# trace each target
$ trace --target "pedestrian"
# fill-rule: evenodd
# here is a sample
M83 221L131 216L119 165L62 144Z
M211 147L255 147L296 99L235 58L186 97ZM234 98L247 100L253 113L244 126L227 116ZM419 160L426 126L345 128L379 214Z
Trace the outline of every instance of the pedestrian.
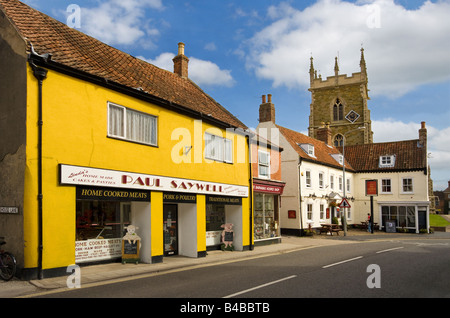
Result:
M367 229L368 227L368 232L371 232L371 217L370 213L366 214L368 215L368 219L367 222L368 226Z

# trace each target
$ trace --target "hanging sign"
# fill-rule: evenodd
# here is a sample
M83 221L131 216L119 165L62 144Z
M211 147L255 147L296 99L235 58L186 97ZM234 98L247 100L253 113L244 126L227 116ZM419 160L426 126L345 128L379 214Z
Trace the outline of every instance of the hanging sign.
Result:
M377 180L367 180L365 181L366 189L366 196L376 196L378 195L378 191Z

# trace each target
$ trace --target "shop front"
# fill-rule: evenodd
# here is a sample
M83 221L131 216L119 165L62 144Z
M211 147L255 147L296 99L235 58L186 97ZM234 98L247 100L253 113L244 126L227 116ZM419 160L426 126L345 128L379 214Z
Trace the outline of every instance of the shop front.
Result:
M60 165L60 186L74 186L76 193L76 218L75 260L76 264L119 260L122 256L122 239L126 234L128 225L134 225L140 240L140 260L145 263L161 262L163 257L178 255L193 257L206 256L206 249L220 247L221 226L226 222L234 224L236 250L243 250L242 198L248 199L248 187L159 176L68 165Z
M280 212L280 197L283 192L285 183L267 180L253 179L254 201L254 236L255 244L277 243L281 242L280 223L279 210Z

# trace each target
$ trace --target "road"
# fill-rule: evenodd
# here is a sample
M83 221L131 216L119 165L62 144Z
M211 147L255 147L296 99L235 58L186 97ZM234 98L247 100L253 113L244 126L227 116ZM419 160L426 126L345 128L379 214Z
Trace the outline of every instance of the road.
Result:
M369 242L347 245L327 246L249 260L163 274L111 284L106 283L57 293L42 294L37 297L77 298L177 298L181 304L191 299L190 306L202 299L241 299L250 298L254 301L259 298L263 302L269 299L286 298L450 298L450 244L449 240L416 240Z

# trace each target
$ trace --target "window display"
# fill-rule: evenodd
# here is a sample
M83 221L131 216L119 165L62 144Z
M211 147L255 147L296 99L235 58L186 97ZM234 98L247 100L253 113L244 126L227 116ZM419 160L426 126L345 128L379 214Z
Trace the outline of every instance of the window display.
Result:
M221 245L221 234L223 230L221 227L221 225L225 224L225 205L219 204L206 204L206 245L209 246Z
M279 232L278 203L278 196L269 194L261 193L255 193L254 198L254 238L255 240L271 238L279 236Z

